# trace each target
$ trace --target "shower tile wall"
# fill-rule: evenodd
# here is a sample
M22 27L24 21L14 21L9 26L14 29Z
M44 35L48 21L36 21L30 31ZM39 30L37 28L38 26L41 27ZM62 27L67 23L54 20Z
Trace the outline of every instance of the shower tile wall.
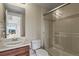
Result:
M63 49L65 51L71 53L75 55L79 55L79 4L70 4L68 5L63 7L57 10L52 13L53 20L57 20L54 22L53 23L53 31L54 35L53 36L55 41L55 45L56 44L60 45Z

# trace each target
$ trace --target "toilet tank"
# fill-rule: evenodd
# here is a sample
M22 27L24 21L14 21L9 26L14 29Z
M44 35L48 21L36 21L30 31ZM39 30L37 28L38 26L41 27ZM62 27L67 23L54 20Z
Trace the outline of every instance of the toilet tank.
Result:
M32 49L35 50L40 48L41 46L41 40L33 40L31 43Z

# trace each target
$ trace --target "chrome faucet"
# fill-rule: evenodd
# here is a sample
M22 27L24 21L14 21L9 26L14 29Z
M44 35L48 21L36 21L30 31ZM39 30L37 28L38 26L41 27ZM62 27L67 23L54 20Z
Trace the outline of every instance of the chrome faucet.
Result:
M17 38L12 38L12 41L17 41L19 39Z

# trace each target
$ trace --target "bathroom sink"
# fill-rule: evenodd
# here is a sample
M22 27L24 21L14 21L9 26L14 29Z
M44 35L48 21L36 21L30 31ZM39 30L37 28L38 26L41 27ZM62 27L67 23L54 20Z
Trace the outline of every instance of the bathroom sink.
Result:
M10 46L14 46L22 44L23 40L22 42L22 39L12 40L13 39L8 39L7 41L6 39L5 46L9 47Z

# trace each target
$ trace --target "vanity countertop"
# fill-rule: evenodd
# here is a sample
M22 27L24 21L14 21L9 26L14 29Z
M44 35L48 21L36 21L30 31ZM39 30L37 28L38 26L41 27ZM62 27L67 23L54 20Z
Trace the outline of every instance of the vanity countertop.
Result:
M14 46L8 46L0 47L0 52L12 49L23 47L31 44L29 43L31 42L26 42L25 40L25 42L18 44Z

